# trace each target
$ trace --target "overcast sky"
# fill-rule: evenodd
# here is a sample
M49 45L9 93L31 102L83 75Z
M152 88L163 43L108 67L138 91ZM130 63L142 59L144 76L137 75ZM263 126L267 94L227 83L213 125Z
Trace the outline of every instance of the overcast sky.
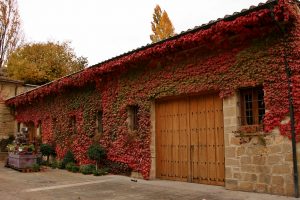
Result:
M266 0L110 0L106 1L98 0L19 0L19 9L27 42L38 42L50 40L55 41L71 41L77 55L87 57L89 61L89 66L95 64L123 53L144 45L150 43L151 25L153 11L156 4L159 4L162 9L166 10L175 28L176 33L198 26L211 20L216 19L251 6L256 5L261 2L266 2Z

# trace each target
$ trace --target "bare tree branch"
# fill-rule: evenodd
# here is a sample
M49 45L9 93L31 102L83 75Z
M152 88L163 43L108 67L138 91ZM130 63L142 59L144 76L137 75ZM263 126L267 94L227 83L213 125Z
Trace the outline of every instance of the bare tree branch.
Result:
M18 9L17 1L15 0L0 0L0 68L4 67L7 61L8 56L18 47L22 39L21 26L21 24Z

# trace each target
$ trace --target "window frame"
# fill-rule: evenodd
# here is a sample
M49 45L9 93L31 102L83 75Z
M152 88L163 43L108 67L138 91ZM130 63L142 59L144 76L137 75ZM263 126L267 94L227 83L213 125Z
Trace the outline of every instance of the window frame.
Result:
M38 120L37 133L37 137L42 137L42 121L40 120Z
M240 104L241 115L240 117L241 121L241 126L264 125L263 124L263 118L265 114L265 113L264 92L262 87L260 85L259 87L247 88L240 89Z
M104 111L100 110L98 112L97 110L96 117L96 133L101 135L101 133L102 135L104 131L103 126L103 112Z
M138 121L138 117L139 107L136 105L131 105L127 107L128 119L128 127L130 131L137 131L139 126Z
M77 122L76 117L77 116L74 115L70 116L69 121L69 127L72 133L73 134L77 134Z

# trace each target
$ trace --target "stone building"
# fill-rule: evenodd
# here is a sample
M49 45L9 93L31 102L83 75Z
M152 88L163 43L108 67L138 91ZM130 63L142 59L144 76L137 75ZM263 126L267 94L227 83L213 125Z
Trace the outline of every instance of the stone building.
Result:
M147 179L155 178L224 186L227 189L259 192L284 195L294 195L293 170L293 158L291 141L289 99L293 100L295 115L296 140L299 141L300 121L300 73L299 50L300 44L299 7L297 1L271 0L264 3L205 24L160 42L145 46L118 56L9 99L5 103L16 111L16 119L30 127L33 139L37 131L42 135L43 142L55 145L58 158L62 159L67 150L72 150L79 165L91 162L86 155L87 148L95 141L100 143L107 151L108 159L127 164L133 171Z
M10 79L2 77L0 77L0 139L5 138L10 134L14 134L17 130L18 126L17 122L15 121L15 117L13 111L9 107L5 105L5 100L13 97L20 94L28 91L32 89L37 86L26 84L23 83L25 82Z

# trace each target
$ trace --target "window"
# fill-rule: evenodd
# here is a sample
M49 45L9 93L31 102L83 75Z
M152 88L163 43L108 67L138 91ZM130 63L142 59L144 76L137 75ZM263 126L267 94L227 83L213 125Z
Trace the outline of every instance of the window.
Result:
M69 121L69 125L70 131L74 134L78 133L77 132L76 121L76 117L75 116L71 116Z
M263 89L260 87L256 87L258 88L243 89L240 91L241 101L241 124L244 125L255 125L262 124L263 117L265 113L264 96Z
M103 132L103 112L102 111L98 111L97 114L96 127L97 125L97 132L98 134L102 134Z
M138 106L129 106L128 109L128 126L129 130L134 131L138 129Z
M17 124L17 132L20 132L21 128L21 123L19 121Z
M57 134L59 132L58 127L59 129L58 125L58 121L57 118L52 118L52 130L54 134Z
M41 137L42 133L42 124L40 119L38 122L37 133L37 137Z

